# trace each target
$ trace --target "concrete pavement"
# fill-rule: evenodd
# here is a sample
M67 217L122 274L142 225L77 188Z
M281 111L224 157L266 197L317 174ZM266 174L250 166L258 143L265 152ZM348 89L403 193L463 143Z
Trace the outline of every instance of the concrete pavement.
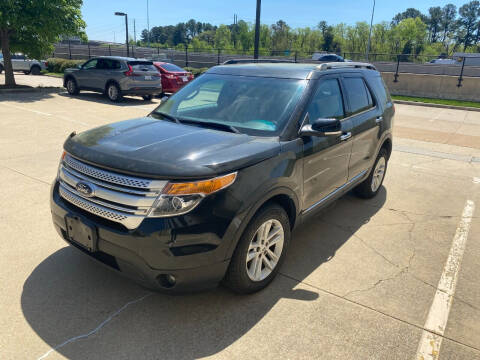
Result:
M238 296L222 288L194 295L172 297L150 292L104 268L65 244L52 228L49 207L49 185L55 176L63 141L74 130L79 131L110 122L144 115L156 105L137 98L128 98L124 103L112 104L99 94L83 93L77 97L53 93L0 95L0 174L2 178L0 221L2 228L0 275L0 358L5 359L190 359L196 358L241 359L248 357L255 359L415 359L428 314L467 200L472 200L478 207L472 219L457 285L439 355L440 359L480 359L480 161L480 113L401 105L397 105L394 147L383 189L375 199L364 201L349 194L294 233L290 251L279 276L265 291L249 296Z

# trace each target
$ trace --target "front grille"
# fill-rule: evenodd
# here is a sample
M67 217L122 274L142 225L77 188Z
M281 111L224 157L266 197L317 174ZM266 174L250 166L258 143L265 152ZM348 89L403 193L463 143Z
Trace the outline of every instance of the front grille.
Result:
M128 229L133 229L137 228L149 212L158 196L166 184L166 181L162 181L129 176L101 169L83 162L70 156L66 155L59 169L59 178L60 184L59 193L62 198L80 208L97 216L122 224ZM87 184L92 193L85 194L77 189L79 183Z

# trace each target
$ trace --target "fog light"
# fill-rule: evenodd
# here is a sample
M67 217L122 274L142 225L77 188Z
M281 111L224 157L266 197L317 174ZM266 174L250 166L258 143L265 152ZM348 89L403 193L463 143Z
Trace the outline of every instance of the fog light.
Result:
M162 287L166 288L170 288L174 287L176 283L176 279L174 275L170 274L162 274L157 277L158 284L159 283Z

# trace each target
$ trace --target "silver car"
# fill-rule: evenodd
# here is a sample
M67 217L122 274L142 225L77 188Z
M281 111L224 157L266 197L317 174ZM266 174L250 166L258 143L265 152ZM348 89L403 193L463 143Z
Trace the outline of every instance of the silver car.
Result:
M153 96L162 93L161 79L161 75L151 61L147 60L123 57L106 56L104 57L93 58L75 68L66 69L64 73L64 85L69 93L72 95L78 94L80 90L87 90L99 92L106 94L111 101L120 101L124 95L134 95L141 96L146 100L151 100Z
M13 71L23 72L26 74L39 75L41 71L46 69L46 62L32 59L29 59L26 55L20 54L11 54L11 60ZM4 63L3 54L0 53L0 73L2 73L4 69Z

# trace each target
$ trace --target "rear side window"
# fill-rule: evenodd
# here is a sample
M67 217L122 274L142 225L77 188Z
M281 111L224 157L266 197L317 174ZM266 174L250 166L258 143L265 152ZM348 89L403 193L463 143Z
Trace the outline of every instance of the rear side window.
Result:
M389 103L391 102L391 99L387 88L381 76L376 76L374 77L368 78L368 81L376 95L378 100L384 107Z
M371 95L364 81L361 77L347 77L343 79L345 87L350 106L350 112L354 114L365 110L373 106L373 100Z
M151 61L131 61L127 63L132 67L132 69L135 71L153 71L157 72L158 71Z
M327 79L321 81L307 109L309 116L309 120L313 121L320 118L335 118L340 119L344 117L344 109L342 95L339 84L337 79Z

